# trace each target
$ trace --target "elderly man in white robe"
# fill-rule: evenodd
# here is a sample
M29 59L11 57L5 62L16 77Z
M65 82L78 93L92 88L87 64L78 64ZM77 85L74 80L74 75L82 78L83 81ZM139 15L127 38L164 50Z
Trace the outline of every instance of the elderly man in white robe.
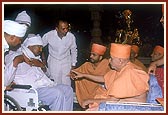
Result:
M8 51L9 51L9 46L10 46L14 47L22 43L23 38L25 35L27 28L25 25L23 25L11 20L5 20L4 23L4 29L3 27L4 35L4 39L2 39L3 43L3 45L4 53ZM18 63L18 60L16 59L10 62L8 61L4 63L4 89L6 89L6 87L10 85L14 78L13 75L14 74L16 70L16 66L14 64Z
M73 109L73 91L71 87L67 85L60 84L56 84L48 78L44 72L41 70L46 67L43 64L37 65L36 64L37 58L41 63L40 57L41 56L39 56L42 50L42 46L43 44L40 36L38 35L34 35L36 36L31 35L31 37L26 39L22 45L22 50L21 48L22 53L16 52L5 57L11 60L15 58L16 58L16 56L22 55L23 58L22 59L23 62L17 65L17 68L14 80L14 83L24 85L30 85L34 88L37 89L39 100L41 100L45 105L49 105L49 107L51 110L52 111L72 111ZM27 63L23 61L26 60L26 59L31 61L32 62ZM36 61L32 61L34 60L36 60Z

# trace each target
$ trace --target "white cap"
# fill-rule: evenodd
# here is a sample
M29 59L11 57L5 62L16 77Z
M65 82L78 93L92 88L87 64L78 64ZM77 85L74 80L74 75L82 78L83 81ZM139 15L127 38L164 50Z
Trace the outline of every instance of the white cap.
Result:
M26 24L30 26L31 26L31 20L30 16L25 12L27 11L22 11L22 12L18 14L15 20L16 22Z
M5 20L4 23L4 32L8 33L6 34L14 35L18 37L24 37L27 29L27 26L22 24L20 24L14 21L10 20Z
M36 34L32 34L28 35L28 36L25 40L23 44L25 45L23 46L29 47L27 46L39 45L43 45L42 39L40 35L39 34L35 35Z

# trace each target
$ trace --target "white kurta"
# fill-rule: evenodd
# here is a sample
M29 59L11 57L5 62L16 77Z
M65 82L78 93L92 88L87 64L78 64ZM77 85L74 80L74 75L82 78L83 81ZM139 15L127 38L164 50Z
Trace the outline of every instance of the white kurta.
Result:
M16 71L16 69L13 65L13 60L16 56L21 54L21 52L16 52L14 53L13 51L9 51L9 52L5 57L4 61L5 65L4 74L4 85L5 87L9 85L10 85L10 83L14 80L14 76Z
M50 80L44 73L41 69L42 68L33 66L32 67L24 62L20 64L19 64L16 71L14 81L17 84L21 84L26 85L24 84L30 85L35 89L43 87L51 87L55 85L55 83Z
M75 66L75 65L77 61L77 50L76 39L74 35L72 33L68 32L66 36L61 39L58 37L57 32L56 30L51 30L42 37L43 42L43 46L46 46L48 43L49 54L47 62L48 64L48 68L51 76L49 77L52 79L54 79L54 82L60 84L64 84L71 85L70 77L66 75L70 74L69 73L71 68L71 66Z

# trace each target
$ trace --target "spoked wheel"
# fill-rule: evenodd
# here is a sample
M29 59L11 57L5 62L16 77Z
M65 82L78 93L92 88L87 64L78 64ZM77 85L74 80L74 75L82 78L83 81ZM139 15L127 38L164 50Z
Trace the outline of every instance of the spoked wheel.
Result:
M4 95L4 107L5 111L22 111L22 108L21 107L16 100L8 95Z

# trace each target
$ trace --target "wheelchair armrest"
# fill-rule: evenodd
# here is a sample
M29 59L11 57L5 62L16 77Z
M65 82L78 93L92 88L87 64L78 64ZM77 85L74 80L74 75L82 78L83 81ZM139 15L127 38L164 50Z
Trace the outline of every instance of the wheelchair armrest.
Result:
M13 84L15 85L11 85L11 88L24 89L29 89L33 87L30 85L23 85Z

